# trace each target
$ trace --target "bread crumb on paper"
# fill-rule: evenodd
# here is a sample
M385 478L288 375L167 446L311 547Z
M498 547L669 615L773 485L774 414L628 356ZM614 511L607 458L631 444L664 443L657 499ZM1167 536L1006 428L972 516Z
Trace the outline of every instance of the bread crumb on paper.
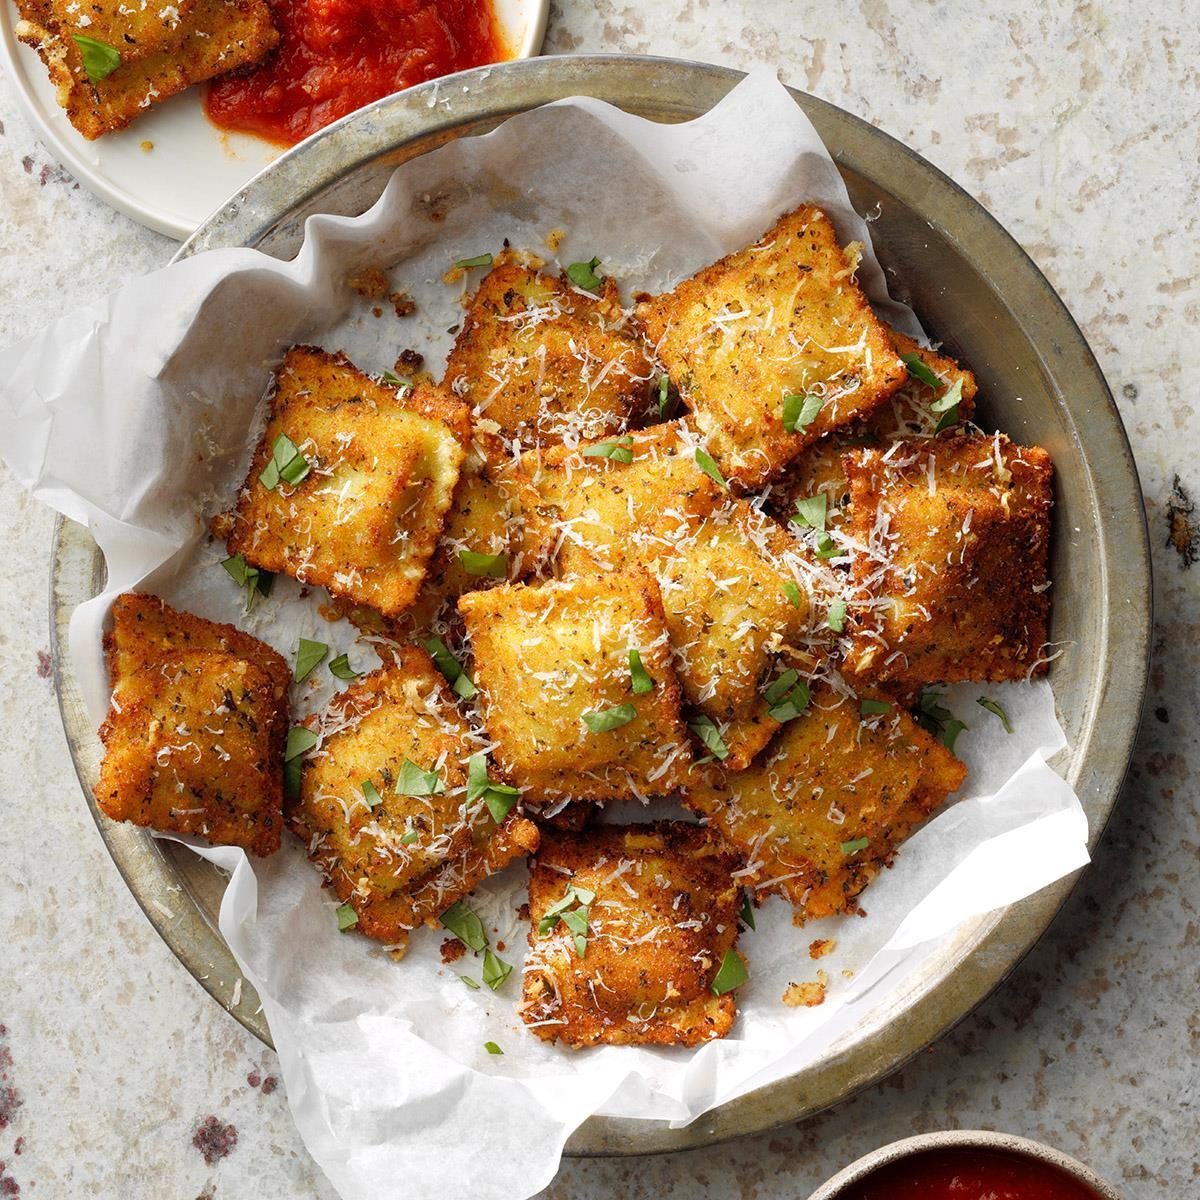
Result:
M817 971L817 981L810 981L799 983L790 983L783 993L782 999L784 1004L790 1007L815 1007L825 1003L828 978L824 971Z

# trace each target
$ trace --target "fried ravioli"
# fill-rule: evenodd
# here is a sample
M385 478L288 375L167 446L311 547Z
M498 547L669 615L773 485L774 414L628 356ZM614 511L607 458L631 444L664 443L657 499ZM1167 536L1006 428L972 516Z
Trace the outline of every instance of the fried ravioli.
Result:
M17 38L37 50L48 71L58 102L76 129L90 140L122 128L155 104L217 75L258 62L278 43L278 36L266 0L196 0L179 4L177 19L171 7L158 4L142 11L95 0L88 6L93 25L80 26L79 17L59 0L20 0L21 19L16 28ZM119 56L119 64L108 74L94 80L85 68L79 37L94 39ZM124 23L124 33L100 31L114 31Z
M583 834L547 834L532 865L529 885L530 949L524 972L522 1018L538 1037L572 1046L623 1045L693 1046L728 1035L737 1014L733 992L714 995L713 983L726 955L734 952L741 891L731 875L738 861L711 830L685 822L661 822L649 825L599 827Z
M155 597L127 593L113 603L113 628L104 640L113 694L112 707L100 733L106 751L94 795L107 816L164 832L199 835L216 844L236 845L261 856L279 849L282 825L282 763L290 668L274 650L237 629L176 611Z
M486 877L537 846L537 829L514 810L498 828L482 796L468 795L468 761L483 751L430 658L418 648L402 647L394 664L361 678L336 697L321 717L308 723L320 740L304 761L298 802L289 806L289 823L340 899L355 908L360 932L402 949L412 929L437 917Z
M866 416L902 384L907 374L883 324L875 317L853 277L858 253L840 247L832 223L819 209L806 205L785 216L756 243L709 266L668 293L641 302L635 310L725 476L750 490L773 478L820 437Z
M442 533L470 436L469 414L463 404L429 383L396 389L360 373L345 357L302 346L289 350L277 374L268 423L239 496L228 541L230 553L241 553L249 564L325 587L332 594L394 617L414 602ZM300 465L289 474L286 462L289 440Z
M553 809L570 800L606 800L669 794L678 784L691 753L680 713L681 691L673 669L659 587L646 572L634 568L621 573L534 585L506 585L465 595L458 601L474 652L475 681L482 693L482 715L501 767L524 792L526 800ZM653 686L638 693L630 654L635 650Z
M496 423L502 435L526 445L545 445L624 432L631 418L645 410L652 371L644 341L632 328L611 279L605 279L596 295L503 255L483 279L471 302L446 368L443 385L469 402L477 416Z
M797 921L857 911L857 897L879 870L890 862L903 839L961 785L967 770L943 745L918 727L897 705L864 717L858 698L841 695L826 683L812 688L811 702L798 717L786 723L762 756L747 771L729 773L716 765L694 768L685 789L685 804L712 824L746 860L737 878L760 895L781 894L795 904Z
M847 667L863 678L903 686L940 682L1019 680L1045 671L1049 612L1048 560L1053 465L1042 448L1017 446L1002 435L961 434L954 437L896 443L889 451L862 449L845 457L852 498L852 534L860 549L854 558L853 577L861 597Z
M742 769L767 744L779 723L770 715L773 705L763 695L780 655L797 650L809 623L809 594L801 548L777 524L744 501L729 501L705 515L663 515L655 525L646 550L646 565L659 582L677 672L687 701L716 724L727 749L727 768Z

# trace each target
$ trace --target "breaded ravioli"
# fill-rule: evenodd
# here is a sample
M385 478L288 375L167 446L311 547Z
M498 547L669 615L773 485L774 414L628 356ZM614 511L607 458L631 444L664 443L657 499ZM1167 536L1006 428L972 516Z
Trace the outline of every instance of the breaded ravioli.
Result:
M723 739L729 769L744 768L767 743L779 723L770 715L775 704L764 695L779 657L803 652L810 607L805 551L773 521L745 501L731 500L703 515L665 514L653 525L645 550L646 565L659 582L676 669L688 704L714 722Z
M76 129L85 137L93 140L123 127L152 106L200 82L259 61L277 44L279 38L266 0L194 0L171 6L152 0L149 5L128 7L105 0L84 0L73 6L60 0L18 0L22 18L15 30L18 38L38 51L47 69L59 103ZM88 16L93 24L81 24L81 16Z
M588 293L568 280L534 270L509 255L502 255L481 283L470 304L445 370L444 385L471 405L477 416L496 423L502 436L527 445L546 445L624 432L631 419L645 410L652 371L647 345L621 307L614 282L605 278L595 293Z
M883 324L876 318L854 279L858 251L840 247L833 225L820 209L806 205L785 216L756 243L709 266L665 294L641 302L635 310L725 476L750 490L779 475L803 450L824 435L864 417L903 383L906 372Z
M105 647L113 696L111 709L100 731L106 750L94 796L108 817L167 832L201 836L216 844L235 845L262 856L279 849L282 825L282 772L290 671L285 661L270 647L228 625L216 624L171 608L156 597L127 593L115 601Z
M330 593L395 617L414 602L440 537L470 437L470 417L464 405L430 383L395 389L358 371L344 356L301 345L289 351L278 371L267 424L236 505L227 545L254 566L290 575L302 583L324 586Z
M886 451L894 441L906 438L931 437L945 429L948 437L973 415L977 384L972 373L949 357L922 346L899 331L890 330L891 337L909 372L906 383L859 423L827 435L803 451L772 489L769 505L783 519L792 519L796 503L825 495L826 522L830 529L841 527L848 518L850 488L842 456L849 451L866 446Z
M443 678L427 654L413 647L402 647L394 664L364 677L336 696L322 716L307 723L319 739L304 761L297 803L289 805L289 821L341 900L355 908L361 933L402 949L411 930L423 922L430 923L489 874L537 847L537 829L514 810L498 828L481 791L469 785L471 758L478 754L486 775L485 750L457 708Z
M1045 671L1049 610L1048 560L1053 466L1045 449L1018 446L999 433L899 442L887 451L864 449L846 455L852 507L851 531L857 546L852 572L860 597L847 667L863 678L905 686L939 682L1019 680Z
M598 1044L692 1046L728 1035L737 1014L733 991L717 995L714 986L726 955L735 955L741 892L732 874L739 862L714 832L687 822L659 822L654 824L598 827L582 834L546 834L530 870L530 950L525 964L521 1016L537 1037L579 1048Z
M526 546L531 563L542 562L549 571L562 576L598 570L614 570L638 559L637 546L644 541L650 524L662 513L681 514L706 511L726 493L698 464L697 453L703 449L699 438L686 422L677 420L607 440L524 455L519 474L525 490Z
M633 568L622 572L533 585L505 585L464 595L458 602L473 647L475 681L482 694L482 714L499 763L528 801L553 810L571 800L606 800L669 794L678 784L690 757L687 735L680 713L681 691L674 671L658 585L643 569Z
M797 921L856 911L858 894L893 856L900 842L962 784L967 769L938 741L917 727L905 711L885 700L844 696L825 683L813 686L810 703L782 728L758 760L744 772L728 772L716 764L694 768L685 787L685 804L715 827L746 861L737 878L761 895L781 894L795 904Z

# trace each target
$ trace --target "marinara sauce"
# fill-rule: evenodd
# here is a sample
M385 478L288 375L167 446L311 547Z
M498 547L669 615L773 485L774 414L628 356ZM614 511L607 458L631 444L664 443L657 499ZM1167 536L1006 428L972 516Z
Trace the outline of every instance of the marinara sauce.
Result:
M258 66L231 73L214 82L206 95L206 113L216 125L232 130L252 133L289 146L366 104L415 84L457 71L502 60L508 55L490 0L271 0L272 15L282 37L276 49Z
M846 1190L845 1200L1097 1200L1097 1194L1050 1164L1020 1155L967 1148L925 1151L886 1165Z

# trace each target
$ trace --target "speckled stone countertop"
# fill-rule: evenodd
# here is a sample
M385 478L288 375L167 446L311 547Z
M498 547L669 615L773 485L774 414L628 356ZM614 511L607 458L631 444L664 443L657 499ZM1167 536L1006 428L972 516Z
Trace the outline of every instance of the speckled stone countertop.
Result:
M889 1139L943 1127L997 1127L1048 1141L1088 1161L1132 1198L1200 1196L1200 817L1191 773L1200 767L1200 572L1190 493L1200 495L1200 427L1191 385L1200 375L1200 28L1176 6L1080 0L962 6L939 0L869 0L839 5L767 0L557 0L546 50L656 52L745 67L757 62L903 139L974 194L1033 255L1079 320L1117 397L1138 458L1157 564L1157 661L1139 750L1124 798L1090 872L1040 945L998 993L954 1032L892 1078L818 1119L713 1149L646 1160L568 1161L546 1197L690 1200L801 1198L841 1165ZM334 1196L301 1145L274 1077L275 1058L209 999L154 934L109 860L74 781L49 679L46 597L51 518L0 469L0 1086L0 1197L265 1200ZM166 262L174 246L104 207L47 157L0 76L0 345L34 331L60 313Z

